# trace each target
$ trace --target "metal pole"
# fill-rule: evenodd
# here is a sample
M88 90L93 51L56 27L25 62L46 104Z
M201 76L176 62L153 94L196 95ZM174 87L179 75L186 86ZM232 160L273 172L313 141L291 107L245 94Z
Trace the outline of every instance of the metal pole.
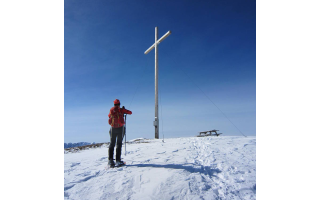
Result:
M125 113L125 133L124 131L125 137L125 157L126 155L126 117L127 115Z
M155 139L159 139L159 126L158 109L158 52L157 48L158 32L157 27L155 27L155 125Z

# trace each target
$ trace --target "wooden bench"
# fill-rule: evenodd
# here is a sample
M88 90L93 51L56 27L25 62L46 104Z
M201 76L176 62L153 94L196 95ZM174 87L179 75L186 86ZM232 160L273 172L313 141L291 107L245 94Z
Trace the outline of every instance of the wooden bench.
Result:
M197 137L201 137L212 136L218 136L222 134L223 133L218 133L216 132L220 130L217 130L213 129L215 130L203 131L199 132L199 136L198 134ZM212 134L213 133L215 134Z

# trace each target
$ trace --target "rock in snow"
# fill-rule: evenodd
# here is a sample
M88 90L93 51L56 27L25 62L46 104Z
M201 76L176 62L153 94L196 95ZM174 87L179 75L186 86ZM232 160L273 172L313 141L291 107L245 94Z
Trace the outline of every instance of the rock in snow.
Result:
M221 136L217 137L208 137L198 138L194 137L186 138L167 138L164 143L160 140L148 140L149 143L127 144L127 156L124 155L124 145L122 159L127 162L126 166L118 168L106 169L108 160L108 148L91 149L74 154L64 154L64 191L65 199L84 200L101 199L120 199L147 200L152 199L156 200L165 199L256 199L256 137L246 137Z

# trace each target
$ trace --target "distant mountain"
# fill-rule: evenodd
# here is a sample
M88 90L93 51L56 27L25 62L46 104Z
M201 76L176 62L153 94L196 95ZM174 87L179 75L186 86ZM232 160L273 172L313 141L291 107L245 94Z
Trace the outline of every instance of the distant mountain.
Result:
M64 143L64 148L69 148L83 146L88 145L95 144L95 142L91 143L85 142L80 142L76 143Z

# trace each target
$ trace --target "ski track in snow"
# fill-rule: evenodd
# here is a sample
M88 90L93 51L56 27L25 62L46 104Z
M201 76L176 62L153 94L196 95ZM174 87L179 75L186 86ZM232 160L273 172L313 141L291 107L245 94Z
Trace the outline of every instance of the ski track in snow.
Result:
M128 164L123 167L110 169L106 169L108 160L108 148L91 149L75 153L65 154L64 163L64 198L72 200L113 199L119 199L156 200L163 199L167 200L180 199L256 199L256 137L248 137L221 136L217 137L205 137L199 138L195 137L166 139L164 143L160 140L149 140L151 143L127 144L127 156L122 155L123 160Z

